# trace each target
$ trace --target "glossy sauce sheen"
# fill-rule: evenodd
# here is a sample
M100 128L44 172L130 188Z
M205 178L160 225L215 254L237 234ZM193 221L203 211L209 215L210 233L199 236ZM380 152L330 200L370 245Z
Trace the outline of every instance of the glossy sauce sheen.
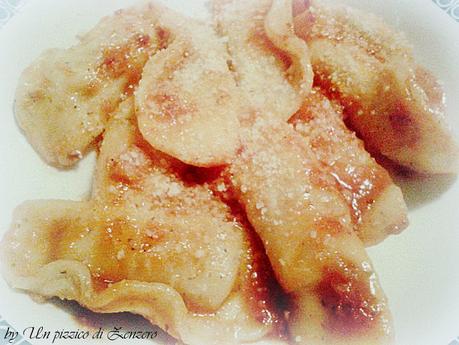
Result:
M94 209L90 224L85 225L84 220L76 219L60 219L54 223L48 239L50 243L49 260L78 257L78 248L74 248L74 244L86 237L92 236L92 248L89 255L80 258L90 269L94 286L97 292L102 292L113 284L126 279L134 279L142 281L158 281L158 277L150 276L148 267L162 267L162 258L155 258L155 248L164 241L168 241L169 234L180 229L168 228L166 224L145 223L132 217L115 217L116 211L109 214L102 210ZM240 207L236 204L229 201L231 212L228 216L228 222L241 224L246 230L247 250L243 256L242 265L240 269L240 284L242 295L251 312L252 317L261 324L272 326L271 337L286 337L287 333L282 311L278 304L283 297L261 243L247 221ZM134 136L133 145L126 151L120 153L120 158L125 156L134 157L137 162L134 167L127 161L114 157L106 162L106 174L109 183L115 186L121 193L113 198L106 199L112 203L111 207L124 207L123 193L140 193L144 190L145 182L158 166L164 168L190 189L202 188L219 176L223 168L207 169L190 167L155 150L136 132ZM195 312L206 314L208 311L191 301L187 301L188 307ZM136 262L136 276L132 276L132 262ZM180 257L172 256L168 260L180 260ZM81 229L72 233L67 229ZM188 262L195 267L199 262ZM183 260L191 260L188 255ZM171 213L175 207L171 205ZM179 211L177 217L181 216Z
M79 43L68 49L51 49L43 53L22 75L16 95L16 117L31 143L49 164L64 167L72 165L82 158L87 151L92 148L95 138L102 133L109 117L117 108L119 103L134 92L141 78L144 66L148 59L167 46L170 40L170 32L157 24L160 17L170 12L164 8L151 4L140 7L117 11L114 15L103 18L95 28L81 37Z
M311 60L315 74L314 84L324 90L329 97L338 101L343 105L347 123L365 142L367 149L375 155L382 155L400 165L422 174L448 174L455 173L459 165L459 149L445 122L445 93L437 79L416 61L412 46L404 34L388 26L381 18L349 7L336 4L312 3L297 1L295 7L295 33L307 42L311 53Z
M246 282L244 286L245 297L251 309L252 313L258 321L264 324L274 324L272 337L288 339L288 328L284 315L289 305L289 301L287 296L280 286L275 277L275 274L267 256L262 242L249 222L243 209L233 195L229 187L224 196L221 192L215 191L230 207L234 216L244 227L246 231L250 245L248 252L249 262L246 273Z
M292 61L288 54L287 54L275 46L272 42L267 36L264 29L262 22L257 25L255 25L249 38L249 43L260 49L268 54L272 54L276 59L279 63L283 70L288 70L292 63Z
M243 226L249 244L246 256L246 266L243 270L243 281L242 288L244 293L244 297L251 310L252 314L258 322L268 325L274 325L271 336L275 338L288 339L288 329L286 320L284 316L290 306L290 302L289 298L282 289L276 279L274 272L267 256L262 242L251 225L243 208L236 198L230 182L229 181L228 168L224 166L212 168L199 168L187 165L185 169L176 170L178 175L189 185L197 185L206 184L218 198L228 205L231 211L231 217Z
M392 181L387 173L373 161L358 155L364 151L363 145L344 127L341 109L315 90L288 125L282 121L265 121L254 113L243 125L250 134L243 142L231 166L219 166L209 169L192 167L153 148L143 137L132 118L122 123L133 135L119 138L119 149L108 160L105 150L114 149L108 144L101 152L96 190L85 214L77 214L51 221L46 240L49 244L47 260L51 262L66 259L80 262L89 269L96 293L101 293L124 280L166 284L179 293L191 314L202 317L215 315L230 295L240 292L254 319L259 323L272 326L271 336L288 340L287 314L301 309L293 301L298 296L320 304L319 314L302 314L300 323L319 322L318 332L322 332L322 338L350 339L386 332L390 322L384 297L363 246L353 231L353 224L360 224L365 214ZM140 80L143 67L154 51L169 48L171 33L158 26L155 37L142 34L131 37L125 44L103 48L101 62L97 69L99 82L126 78L121 100L131 96ZM183 105L179 100L180 93L162 92L144 98L156 104L168 123L176 123L178 118L196 111L194 103ZM292 59L273 45L263 31L255 30L248 39L259 51L274 56L275 64L285 71L292 65ZM390 116L391 127L402 135L414 127L401 104L400 111ZM207 300L201 288L227 291L226 295ZM107 122L114 109L114 103L103 101L100 106ZM185 49L178 59L174 72L179 71L189 56L189 50ZM89 98L99 92L97 83L89 83L86 92ZM306 11L310 3L306 1L294 7L294 12ZM198 276L203 272L209 273L201 282ZM225 267L227 257L235 264ZM421 82L429 84L427 78L420 76ZM234 247L226 240L226 236L232 238ZM217 254L211 250L213 246L220 250ZM215 280L215 271L222 281ZM379 53L370 47L368 52ZM261 21L257 28L264 28Z
M358 224L362 221L362 217L387 187L392 184L392 180L388 172L376 163L365 150L363 142L356 138L352 132L346 128L342 119L342 111L338 105L332 103L318 91L314 91L303 104L301 109L290 119L290 123L309 141L310 146L318 158L326 167L327 172L333 176L339 189L349 205L354 223Z
M378 310L374 309L376 302L368 287L352 275L352 268L344 272L331 268L325 270L323 279L317 286L315 291L320 297L321 302L325 309L327 315L325 327L332 333L344 337L357 335L371 328L372 324L378 316Z
M231 221L236 221L242 225L247 236L248 246L246 254L246 266L242 268L242 289L244 297L253 317L262 324L274 326L271 337L286 339L288 335L287 326L283 315L289 302L275 278L274 273L267 257L262 243L249 222L242 207L237 201L231 191L229 184L223 180L226 167L200 168L184 164L169 158L174 163L171 172L180 179L189 187L208 185L218 197L228 205L231 211ZM136 146L141 147L145 153L152 149L138 133L136 137ZM218 191L217 184L225 184L225 192ZM119 181L130 180L123 177Z
M227 177L237 199L243 205L249 220L262 240L275 273L282 287L293 298L293 305L289 309L293 315L289 323L293 338L301 337L304 344L315 343L316 337L321 338L324 344L336 340L336 344L362 340L366 337L387 337L386 328L389 318L386 301L373 272L363 245L357 237L350 219L349 206L338 191L335 179L329 174L324 174L324 167L303 137L288 124L258 119L244 133L243 149L230 168ZM347 279L336 283L328 278L328 273L331 268ZM375 314L361 317L354 311L365 305L374 310ZM359 291L354 295L339 291L342 285L347 286L351 283ZM341 335L331 329L335 327L344 327ZM372 291L359 288L366 285L375 287ZM332 310L340 310L333 315Z
M129 42L122 46L105 48L103 52L103 62L99 69L99 73L104 77L115 79L123 75L126 75L127 82L124 91L126 95L131 95L140 80L143 67L150 56L148 49L152 44L152 40L149 36L140 34L136 37L131 38Z

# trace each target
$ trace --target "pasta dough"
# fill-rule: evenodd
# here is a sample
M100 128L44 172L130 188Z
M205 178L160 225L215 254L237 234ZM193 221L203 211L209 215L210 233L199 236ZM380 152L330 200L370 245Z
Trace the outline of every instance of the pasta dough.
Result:
M316 83L334 98L338 99L345 108L348 123L357 131L371 150L384 156L401 165L420 173L429 174L456 173L459 161L459 149L445 123L444 116L445 109L443 89L434 76L415 61L411 47L402 34L393 31L378 17L357 10L342 6L330 6L299 0L296 7L295 30L309 45Z
M26 203L16 211L13 227L2 243L2 260L6 276L12 286L47 297L57 296L64 299L71 299L96 312L115 312L128 311L140 314L188 344L236 344L264 339L282 331L282 320L272 294L275 285L267 260L242 224L235 220L227 206L213 196L204 185L188 184L180 177L186 169L185 165L155 150L146 143L132 123L133 102L129 99L110 123L102 145L98 161L94 190L92 199L84 202L58 201L39 201Z
M172 33L158 25L159 17L179 15L155 3L119 11L113 15L105 18L93 29L81 37L79 43L68 49L52 49L45 52L29 67L22 74L16 94L15 113L19 124L32 145L47 163L59 167L68 167L78 162L91 147L98 136L103 132L109 116L118 108L119 103L132 94L140 79L144 65L150 57L168 45Z

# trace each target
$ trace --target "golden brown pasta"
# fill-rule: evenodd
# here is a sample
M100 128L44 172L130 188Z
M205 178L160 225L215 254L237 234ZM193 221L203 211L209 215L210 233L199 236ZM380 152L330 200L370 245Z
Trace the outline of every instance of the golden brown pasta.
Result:
M433 75L415 61L411 47L403 35L394 31L376 16L343 6L328 6L315 2L298 0L296 6L295 29L298 35L308 43L317 84L344 105L348 122L361 136L371 150L417 172L430 174L455 173L458 167L459 149L444 121L445 106L443 89Z
M295 97L289 98L279 91L282 85L291 82L287 73L279 74L279 61L293 61L286 49L281 52L271 40L274 35L266 34L270 15L274 18L286 18L285 2L259 1L216 1L214 7L214 17L219 32L223 35L227 35L228 46L239 87L253 107L257 117L287 119L290 108L297 111L291 121L315 149L312 151L324 165L324 173L334 176L340 189L348 201L359 236L367 245L376 244L392 233L397 233L407 226L406 215L407 211L400 189L394 185L388 173L376 164L357 139L346 127L333 107L324 105L326 97L319 97L316 92L309 96L297 89L290 90ZM278 102L287 113L272 117L273 101ZM271 91L267 91L263 88L247 86L255 83L271 87ZM301 53L307 61L309 57L307 49L303 49ZM258 64L262 66L259 70L252 68ZM356 168L351 172L347 172L349 167ZM322 146L316 147L321 140ZM306 62L297 65L306 66ZM302 104L298 104L296 100L301 100ZM261 102L257 99L267 99ZM276 79L270 76L277 75ZM283 3L284 7L278 4Z
M228 56L224 45L209 26L187 20L180 21L173 19L172 24L176 33L176 37L169 47L150 59L145 68L142 80L136 93L136 102L139 127L143 135L155 148L191 164L202 166L214 166L228 163L239 147L238 134L239 127L238 114L243 110L239 108L240 103L236 97L235 84L227 65Z
M294 127L305 139L307 144L320 162L324 165L323 169L324 173L331 175L335 180L339 190L348 203L358 236L367 245L373 245L383 240L391 234L399 233L408 225L407 210L401 190L395 185L387 171L376 163L374 159L366 152L362 141L344 125L342 107L328 100L319 90L315 89L305 100L301 108L289 121Z
M231 57L230 67L234 74L239 88L250 105L264 116L286 120L295 113L301 104L302 98L309 93L312 83L312 71L309 60L307 46L294 35L291 8L291 1L279 0L251 0L247 1L231 0L214 0L213 5L213 14L216 27L219 34L226 43Z
M365 150L364 144L346 125L356 130L370 150L421 173L452 173L459 151L441 119L444 109L443 92L434 77L417 65L407 42L376 18L344 7L329 7L305 0L212 0L213 26L183 16L153 3L121 11L103 20L72 48L47 51L23 73L17 92L16 117L32 144L47 162L61 168L73 165L93 145L98 145L97 163L91 197L84 201L31 201L16 209L12 227L0 244L2 270L10 286L48 298L73 300L96 313L129 312L140 314L186 344L240 344L264 341L320 345L393 345L392 320L387 301L365 249L407 226L407 210L400 190L381 166Z
M299 134L286 124L259 120L244 131L244 149L229 168L229 180L237 199L244 205L248 218L261 238L280 284L292 298L292 314L289 320L290 331L296 342L304 344L392 344L391 318L386 299L362 243L354 231L346 201L338 191L333 176L322 173L322 167Z
M105 18L93 29L81 37L80 42L68 49L52 49L45 52L29 67L22 74L17 91L15 109L18 122L33 146L47 163L60 167L68 167L80 160L103 130L110 113L116 110L121 101L132 94L140 79L144 65L150 56L167 46L172 34L158 24L159 17L164 16L178 15L159 5L149 4L142 6L118 11L113 15Z
M277 337L282 333L282 321L275 300L276 285L269 265L255 238L236 220L227 206L213 196L204 185L192 184L185 179L187 166L155 150L142 138L129 118L132 113L132 101L128 101L109 126L99 155L93 198L88 202L40 201L26 203L16 211L12 229L2 241L2 262L7 279L12 286L43 296L75 300L91 310L102 313L128 311L139 314L189 344L236 344Z

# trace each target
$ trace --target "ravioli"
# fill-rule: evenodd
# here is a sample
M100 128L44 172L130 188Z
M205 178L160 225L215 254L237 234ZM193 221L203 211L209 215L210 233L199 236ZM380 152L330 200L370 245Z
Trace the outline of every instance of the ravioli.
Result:
M357 344L369 341L375 344L384 344L392 342L391 318L385 297L375 275L363 244L356 235L347 202L339 191L333 176L323 173L323 165L309 148L306 140L287 123L287 116L274 116L274 112L265 114L266 105L256 108L238 76L263 79L263 74L251 75L235 73L238 89L243 96L235 95L247 103L249 111L240 115L241 128L238 136L242 145L227 168L223 169L222 176L214 182L213 191L229 204L239 203L244 209L250 222L262 241L278 281L292 299L291 314L288 320L289 329L293 339L300 343L327 344ZM280 76L286 85L290 85L285 70ZM266 52L258 55L272 61L276 60ZM239 65L233 61L229 67L237 71ZM292 87L296 96L301 100L301 93ZM290 109L295 109L295 100L290 100ZM246 49L238 47L238 51Z
M289 328L293 338L299 344L385 344L392 343L391 315L384 295L363 245L354 231L347 202L339 192L332 176L322 173L322 166L308 147L302 136L293 130L288 124L259 120L244 131L244 149L230 167L228 179L238 200L245 208L248 218L262 240L277 278L284 289L292 298L291 315L289 319Z
M16 92L15 113L19 124L32 145L47 163L57 167L69 167L79 161L92 146L96 138L103 132L110 113L117 109L119 103L133 93L141 77L143 66L151 56L168 45L172 33L157 24L161 16L179 16L164 7L154 4L148 4L143 6L118 11L113 15L105 18L93 29L82 37L76 45L67 49L52 49L45 52L23 72Z
M405 206L398 188L393 185L388 174L373 161L357 140L345 127L334 110L322 108L315 91L306 99L307 93L292 88L295 98L281 97L277 88L280 83L269 79L276 66L266 65L258 71L244 69L244 64L257 66L260 61L279 62L277 52L270 38L271 49L259 50L259 41L249 39L252 26L257 26L258 37L267 36L267 23L275 14L277 2L261 2L223 1L216 4L215 18L219 32L228 35L228 45L238 85L252 107L252 112L241 121L243 125L240 135L242 145L237 155L223 175L224 187L218 185L213 189L228 191L224 199L233 197L244 206L248 217L264 244L277 278L284 289L293 298L289 323L292 339L303 344L385 344L393 342L390 312L386 300L358 234L369 243L378 241L385 237L390 224L378 224L378 213L367 212L366 223L358 230L359 221L352 219L350 210L365 212L366 205L356 205L354 210L351 203L361 201L347 197L333 173L339 167L330 167L331 161L344 152L342 160L363 160L362 166L378 171L389 188L388 197L401 206L400 214L402 226L405 219ZM286 123L291 109L296 111L292 123L309 120L303 117L309 102L314 103L317 120L305 125L312 133L296 131ZM349 145L358 151L352 154L344 149L316 150L311 149L312 140L323 136L337 141L336 147ZM256 102L272 96L274 102L285 102L282 108L285 114L273 117L275 107L268 101ZM257 86L250 94L244 80L258 80L265 88L272 87L269 91ZM286 85L290 82L287 74L277 74ZM380 197L383 206L374 208L382 213L388 202ZM342 134L337 136L328 132L329 127ZM363 173L357 172L356 177L364 179ZM271 4L271 12L265 10ZM250 51L255 52L250 60ZM241 53L246 55L238 60ZM302 52L307 56L307 49Z
M12 286L46 297L57 297L73 300L94 311L103 313L128 311L139 314L189 344L236 344L255 341L282 333L282 318L274 300L276 285L269 265L256 241L232 214L227 206L213 196L209 189L202 185L190 183L184 178L187 166L153 149L141 136L132 121L133 101L128 99L108 126L98 160L93 196L90 201L38 201L25 203L16 212L12 228L2 242L2 252L5 275Z
M223 22L228 13L239 19L239 26L228 29L222 24L218 27L226 32L217 36L211 27L188 21L177 26L175 39L168 48L151 58L145 68L140 86L136 92L136 104L139 127L143 135L152 146L186 163L203 167L213 167L230 163L240 146L239 133L241 121L245 121L254 108L262 114L288 119L295 110L292 104L299 103L300 95L306 95L312 83L312 70L307 57L307 46L294 34L290 1L264 2L263 12L235 13L226 7L227 2L214 4L216 12L221 13ZM259 46L240 43L252 38ZM252 18L256 21L254 27L246 27ZM277 52L277 56L266 54L265 50ZM245 3L243 9L250 9L251 3ZM265 94L267 85L272 89ZM266 22L262 13L268 16Z
M295 97L289 98L279 91L279 85L289 85L291 79L286 73L278 74L282 69L272 62L279 62L280 56L285 60L294 61L285 53L279 55L281 51L274 44L266 32L270 18L284 18L286 10L278 5L283 2L257 1L253 3L233 0L228 2L216 1L214 17L219 32L228 34L228 48L231 53L232 63L240 89L254 109L250 118L288 119L290 110L297 111L289 120L313 148L312 152L324 166L324 174L331 174L336 180L351 209L357 233L366 245L372 245L384 240L390 233L398 233L407 226L406 207L400 189L394 185L388 173L378 165L365 150L359 141L345 126L335 108L326 105L327 101L326 96L319 96L314 90L312 95L307 95L306 90L294 89L290 90ZM274 106L268 101L263 101L261 106L257 100L265 97L277 102L282 102L282 108L286 113L272 116ZM250 83L256 81L272 89L268 92L260 87L254 87L248 92ZM246 64L252 68L260 63L264 66L260 71L245 69ZM308 61L308 51L304 49L299 53ZM265 49L260 48L261 41L265 41ZM257 31L256 39L249 35ZM308 66L306 61L299 66ZM277 80L270 77L277 74ZM262 64L268 60L271 64ZM246 116L242 121L248 121Z
M238 86L248 103L262 115L267 117L288 120L299 108L303 98L310 90L313 77L309 59L307 46L294 35L291 7L291 1L281 0L251 0L247 1L229 0L214 0L212 4L216 30L226 43L231 58L229 67L233 72Z
M443 174L456 173L459 165L459 149L447 127L444 119L445 107L445 93L435 77L415 60L412 48L403 35L394 31L376 16L343 6L329 6L307 1L299 0L296 5L295 32L308 43L315 76L315 83L330 95L341 102L345 109L347 123L357 131L371 150L386 157L400 165L422 174Z
M227 66L228 57L225 46L209 26L186 19L182 21L173 20L176 37L169 47L151 59L146 65L140 85L135 95L139 128L146 140L156 148L187 163L204 167L216 166L228 163L239 147L238 135L239 125L238 114L243 111L235 91L236 86Z
M362 141L344 125L342 108L336 102L332 102L316 88L306 99L301 108L289 121L294 127L297 132L301 134L316 157L324 166L323 171L334 178L341 193L348 203L358 236L367 245L377 244L392 234L398 234L408 225L407 210L401 190L394 183L388 172L375 161L365 149Z
M298 343L320 345L393 344L393 329L388 303L365 249L402 230L407 224L404 197L387 172L365 151L364 144L346 125L363 137L366 147L420 173L452 173L457 150L442 121L443 93L435 79L415 62L410 49L402 37L393 34L378 19L362 29L359 11L313 5L308 1L276 0L213 0L213 26L183 17L154 3L118 12L102 21L70 49L47 51L23 73L17 93L16 116L28 139L47 162L58 167L70 167L92 147L97 147L97 164L90 199L82 201L29 201L16 210L11 228L0 245L2 269L10 286L41 296L73 300L92 311L101 313L128 312L139 314L186 344Z

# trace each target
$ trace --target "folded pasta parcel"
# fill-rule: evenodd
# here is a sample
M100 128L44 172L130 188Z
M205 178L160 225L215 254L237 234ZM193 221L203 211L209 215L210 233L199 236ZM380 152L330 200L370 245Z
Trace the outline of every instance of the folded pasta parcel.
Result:
M214 0L212 4L214 25L222 41L226 43L229 54L230 67L241 93L252 108L263 113L263 116L287 121L300 107L304 97L308 94L312 85L312 68L309 60L307 46L293 33L292 26L291 2L284 0L264 0L230 1Z
M280 284L292 299L291 314L288 321L292 338L301 344L390 344L392 340L391 316L387 302L362 242L354 231L348 206L338 190L332 177L322 173L322 166L308 147L302 136L286 124L261 120L252 127L244 130L244 149L230 167L228 179L238 200L245 208L248 218L262 240Z
M72 48L47 51L23 73L17 92L16 117L32 145L50 165L69 168L93 147L97 147L97 163L91 197L83 201L42 200L26 202L16 210L11 228L0 243L2 272L11 286L40 296L73 300L88 309L101 313L128 312L139 314L186 344L291 343L321 345L381 345L394 343L392 319L388 303L365 249L406 228L407 211L401 191L384 169L367 153L366 148L422 173L448 173L454 170L455 145L438 116L443 112L443 92L433 77L416 63L402 38L392 33L377 18L365 28L357 22L361 12L338 8L334 10L309 1L275 0L213 0L211 24L189 19L154 3L125 10L104 19ZM392 39L390 48L381 37ZM357 131L362 141L346 125Z
M235 89L234 81L227 65L229 58L224 45L209 25L200 24L188 19L178 20L175 17L172 23L175 29L175 38L168 47L149 60L145 67L139 87L135 94L139 128L146 140L157 149L190 164L205 167L227 164L235 153L239 145L238 136L239 123L238 114L243 111Z
M91 200L82 202L62 201L35 201L26 203L17 209L11 230L2 241L2 263L5 275L11 286L46 297L57 297L76 301L87 308L99 313L130 312L139 314L188 344L239 344L270 338L283 333L281 316L276 305L275 282L264 254L242 224L235 220L229 208L211 194L210 190L203 185L191 185L179 177L188 169L185 165L153 149L141 136L131 120L117 119L108 125L98 161L94 190Z
M342 107L336 102L328 99L321 90L315 88L304 101L300 109L289 121L311 149L313 153L323 166L323 171L334 179L340 193L348 203L355 229L359 237L367 246L376 244L384 240L390 235L399 233L408 226L407 211L402 192L395 184L387 171L377 163L365 149L364 144L355 134L346 127L343 120L344 116Z
M35 149L48 164L59 167L69 167L78 162L93 145L95 140L103 131L111 113L116 110L120 102L132 94L140 79L144 65L149 58L168 45L172 35L169 29L161 26L158 19L164 16L179 16L172 11L162 6L151 3L143 6L120 10L114 14L103 19L90 31L82 36L77 44L67 49L51 49L46 51L22 73L16 93L15 113L19 124L28 139Z
M423 174L446 174L457 173L459 162L459 148L447 126L445 119L445 94L439 81L425 68L416 61L412 48L404 35L392 29L379 18L371 14L340 5L325 5L318 1L295 0L295 30L298 36L304 39L309 45L316 83L331 96L341 102L345 109L348 124L357 131L371 150L386 157L402 166Z
M293 69L282 67L273 56L265 52L260 54L264 59L275 63L265 64L266 70L258 73L255 77L263 78L264 73L269 76L276 75L276 81L286 93L293 96L288 104L290 112L265 111L265 106L257 107L257 91L250 88L254 76L243 73L236 59L232 60L229 68L235 75L234 97L243 104L239 119L239 135L240 147L222 174L224 185L217 184L216 191L229 191L246 212L248 219L261 239L279 282L292 299L293 304L288 324L293 339L303 344L362 344L369 341L375 344L390 344L392 337L391 318L386 301L363 245L354 230L348 205L342 197L332 176L322 173L322 165L308 146L307 141L286 122L301 105L303 97L307 97L308 84L294 84L291 72L296 67L303 66L302 72L293 75L307 76L307 65L295 56L300 50L280 45L279 48L291 60ZM260 24L268 22L278 8L279 2L268 3ZM157 82L142 83L136 96L161 89ZM306 54L307 46L295 39L293 31L288 31L296 47ZM188 163L193 164L193 152L188 152L186 158ZM227 39L230 55L233 48L230 35ZM223 4L230 7L234 2L228 1ZM287 13L291 3L285 2ZM275 47L277 42L268 38ZM241 48L250 51L250 46ZM223 5L222 14L227 9ZM218 29L224 31L222 24Z
M289 121L312 149L312 153L322 163L324 174L330 175L335 179L341 193L346 200L352 213L356 231L363 242L367 245L373 245L383 240L391 234L400 233L407 225L407 210L401 190L395 185L390 176L370 155L365 149L363 143L345 126L343 110L335 101L330 101L327 96L315 88L311 89L312 80L309 48L300 42L293 32L292 5L291 1L216 1L212 2L215 25L220 36L226 41L231 58L231 66L240 89L258 117ZM288 28L284 33L276 27Z

